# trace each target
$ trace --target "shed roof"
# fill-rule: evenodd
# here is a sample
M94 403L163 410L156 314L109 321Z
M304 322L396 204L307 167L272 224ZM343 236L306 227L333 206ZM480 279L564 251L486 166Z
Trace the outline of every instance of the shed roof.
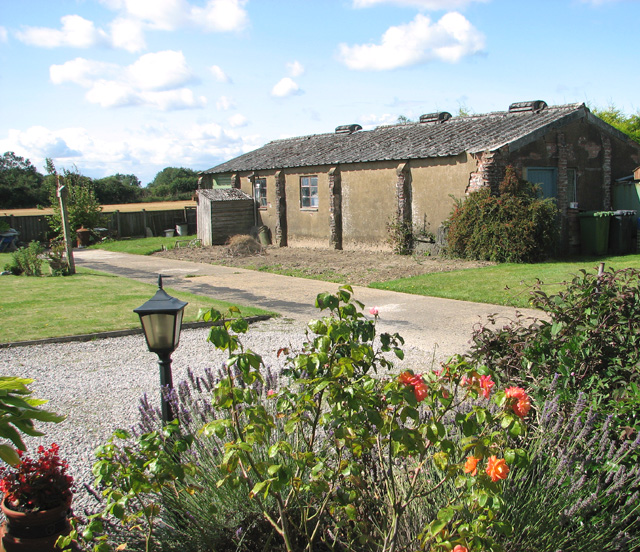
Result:
M249 200L253 201L253 198L241 190L236 188L213 188L211 189L199 189L198 194L206 197L211 201L226 201Z
M264 146L209 169L203 173L210 174L337 164L454 156L464 152L473 153L496 150L506 145L516 150L551 130L583 117L596 119L582 103L565 105L546 107L540 111L510 112L500 112L478 115L453 117L443 122L399 124L379 127L374 130L313 135L272 141Z

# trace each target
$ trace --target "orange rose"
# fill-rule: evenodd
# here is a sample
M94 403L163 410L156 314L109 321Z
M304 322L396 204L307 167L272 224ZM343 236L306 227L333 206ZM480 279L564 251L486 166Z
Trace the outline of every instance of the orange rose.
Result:
M499 459L494 455L489 458L487 467L486 472L490 477L493 482L495 482L499 480L506 479L509 472L509 469L504 459Z
M477 476L477 465L480 459L473 456L468 456L466 462L465 461L464 472L468 473L473 476Z
M505 394L510 400L509 402L515 414L521 418L525 417L529 411L531 406L530 399L526 393L525 390L519 387L510 387L505 390Z
M426 385L423 383L419 383L415 385L414 386L414 394L416 398L417 401L420 402L425 399L428 393L428 389Z
M468 552L468 549L465 547L461 545L457 545L453 548L452 552Z

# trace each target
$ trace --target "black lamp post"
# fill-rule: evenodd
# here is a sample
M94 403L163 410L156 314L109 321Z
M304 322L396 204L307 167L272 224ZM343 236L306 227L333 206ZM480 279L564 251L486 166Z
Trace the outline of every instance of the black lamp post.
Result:
M162 288L162 276L158 275L158 290L154 296L141 306L133 310L139 315L144 332L149 351L156 353L159 359L161 391L161 401L162 419L165 424L173 420L174 416L169 401L162 392L162 388L166 386L173 388L171 368L171 353L178 347L184 309L188 303L168 295Z

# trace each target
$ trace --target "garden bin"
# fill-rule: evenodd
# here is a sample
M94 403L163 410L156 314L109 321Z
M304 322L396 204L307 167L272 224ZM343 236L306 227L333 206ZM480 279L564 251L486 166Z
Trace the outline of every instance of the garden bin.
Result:
M579 214L580 222L581 254L586 255L596 255L598 256L605 255L608 249L610 221L613 211L587 211Z
M618 210L613 212L610 225L609 248L610 253L616 255L623 255L632 253L633 245L633 241L636 231L636 221L637 211L633 210Z

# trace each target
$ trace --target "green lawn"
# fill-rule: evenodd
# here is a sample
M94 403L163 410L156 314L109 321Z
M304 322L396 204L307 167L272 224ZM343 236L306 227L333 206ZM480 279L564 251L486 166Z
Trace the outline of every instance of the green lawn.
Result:
M640 255L622 256L584 259L570 262L551 262L532 264L503 264L475 269L436 273L384 282L373 283L370 287L414 294L518 307L522 308L529 306L529 292L538 279L543 283L543 289L548 292L554 292L563 288L563 282L568 281L582 269L589 271L596 271L600 263L604 262L606 268L620 269L625 268L640 268Z
M131 239L112 241L108 241L90 246L90 247L111 251L143 255L149 255L163 249L163 247L167 249L173 249L177 241L189 241L195 239L196 235L188 236L175 236L171 238L163 237L154 237L139 239Z
M80 268L76 275L64 277L28 277L0 276L0 317L2 321L0 343L135 328L140 327L139 317L131 311L152 297L158 287L115 276ZM189 303L185 311L185 322L195 321L199 308L216 308L223 311L229 308L230 304L205 297L184 293L166 288L169 294ZM259 308L239 307L244 316L269 314ZM0 267L4 267L10 255L0 254Z

